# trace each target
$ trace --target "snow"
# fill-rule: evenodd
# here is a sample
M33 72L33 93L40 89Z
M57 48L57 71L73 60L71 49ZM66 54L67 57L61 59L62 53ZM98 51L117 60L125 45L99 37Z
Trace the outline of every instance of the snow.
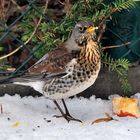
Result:
M2 105L2 112L0 115L0 140L60 140L116 140L128 140L139 139L140 129L140 120L132 117L117 117L112 114L112 106L111 102L112 98L111 96L109 100L96 99L93 95L90 99L80 98L67 99L65 100L71 114L76 118L81 119L84 123L76 122L72 121L68 123L65 119L61 118L56 118L52 116L60 114L58 110L52 101L47 99L44 97L26 97L22 98L17 95L13 96L5 95L4 97L0 97L0 105ZM114 118L118 120L118 121L113 120L108 122L103 122L91 124L94 120L105 117L105 113L110 114ZM137 94L134 96L140 100L140 94Z

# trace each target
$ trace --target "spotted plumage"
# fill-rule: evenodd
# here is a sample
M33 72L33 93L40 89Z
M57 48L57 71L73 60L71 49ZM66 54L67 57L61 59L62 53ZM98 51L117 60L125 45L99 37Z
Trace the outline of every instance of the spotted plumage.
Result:
M48 98L53 100L54 102L57 106L61 113L63 117L69 121L70 120L78 120L71 117L66 107L65 103L63 99L77 94L83 91L92 85L95 81L97 77L100 70L101 61L100 58L100 54L98 46L96 42L96 34L95 29L97 29L91 21L85 21L87 20L78 22L74 28L70 38L65 43L60 46L57 47L53 50L47 54L30 68L29 68L27 73L23 76L14 80L16 84L19 84L33 87L33 88L41 93ZM62 99L66 112L66 114L64 113L56 101L58 99Z
M81 50L79 57L72 59L72 60L68 65L68 67L66 67L67 74L64 76L57 78L53 78L47 81L46 82L43 88L43 93L46 97L54 99L60 99L68 97L79 93L86 89L94 83L98 75L100 68L100 55L97 44L91 40L93 39L91 38L86 45L87 46L82 47Z

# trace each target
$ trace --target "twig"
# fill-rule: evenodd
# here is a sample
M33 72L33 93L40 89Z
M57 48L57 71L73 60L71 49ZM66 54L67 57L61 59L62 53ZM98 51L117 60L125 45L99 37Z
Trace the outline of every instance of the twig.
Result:
M120 45L108 46L101 48L104 52L105 49L113 48L117 48L131 44L131 42L128 42Z
M119 9L115 8L110 7L113 9L110 9L110 13L109 11L108 15L105 16L100 23L98 27L100 28L110 16L118 10Z
M63 1L62 3L60 0L58 2L64 6L65 5Z
M28 41L27 39L25 43L24 41L24 44L19 46L18 48L8 54L1 57L0 56L0 60L4 59L12 55L22 48L22 47L28 43L30 43L28 42L32 39L36 32L42 20L43 17L42 14L33 32L29 38L28 37ZM46 0L45 8L44 9L43 14L44 14L47 8L48 4L48 0Z
M1 103L0 108L0 114L3 114L3 108Z
M100 25L100 31L98 35L97 42L99 43L102 37L104 32L105 32L106 26L105 22L101 27Z
M62 2L59 0L58 2L62 5L64 6L64 11L65 11L67 15L69 15L71 7L71 5L70 0L66 0L63 2Z
M106 25L106 21L111 15L117 11L117 8L114 8L110 7L113 9L110 9L110 13L109 11L108 15L105 16L100 23L98 27L100 30L97 41L100 42L101 38L102 38L103 34L105 31Z
M16 49L8 54L1 57L0 56L0 60L4 59L12 55L22 48L24 46L22 45Z
M11 0L12 3L16 6L18 10L21 10L21 8L17 3L15 0Z

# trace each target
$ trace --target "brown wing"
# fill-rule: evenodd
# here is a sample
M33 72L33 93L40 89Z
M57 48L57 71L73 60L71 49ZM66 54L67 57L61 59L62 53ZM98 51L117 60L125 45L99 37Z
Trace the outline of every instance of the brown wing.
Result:
M29 68L28 72L32 74L37 74L37 73L39 74L44 73L48 74L53 73L60 73L65 71L65 67L69 61L70 62L74 57L75 59L77 52L69 52L65 47L61 46L60 46L56 48L50 52L44 57L40 60L34 65L30 68Z

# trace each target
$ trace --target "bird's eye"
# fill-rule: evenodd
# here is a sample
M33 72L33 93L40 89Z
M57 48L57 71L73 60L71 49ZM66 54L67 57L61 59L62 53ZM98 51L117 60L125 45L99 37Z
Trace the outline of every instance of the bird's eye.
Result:
M83 27L79 27L79 31L82 32L84 31L84 28Z

